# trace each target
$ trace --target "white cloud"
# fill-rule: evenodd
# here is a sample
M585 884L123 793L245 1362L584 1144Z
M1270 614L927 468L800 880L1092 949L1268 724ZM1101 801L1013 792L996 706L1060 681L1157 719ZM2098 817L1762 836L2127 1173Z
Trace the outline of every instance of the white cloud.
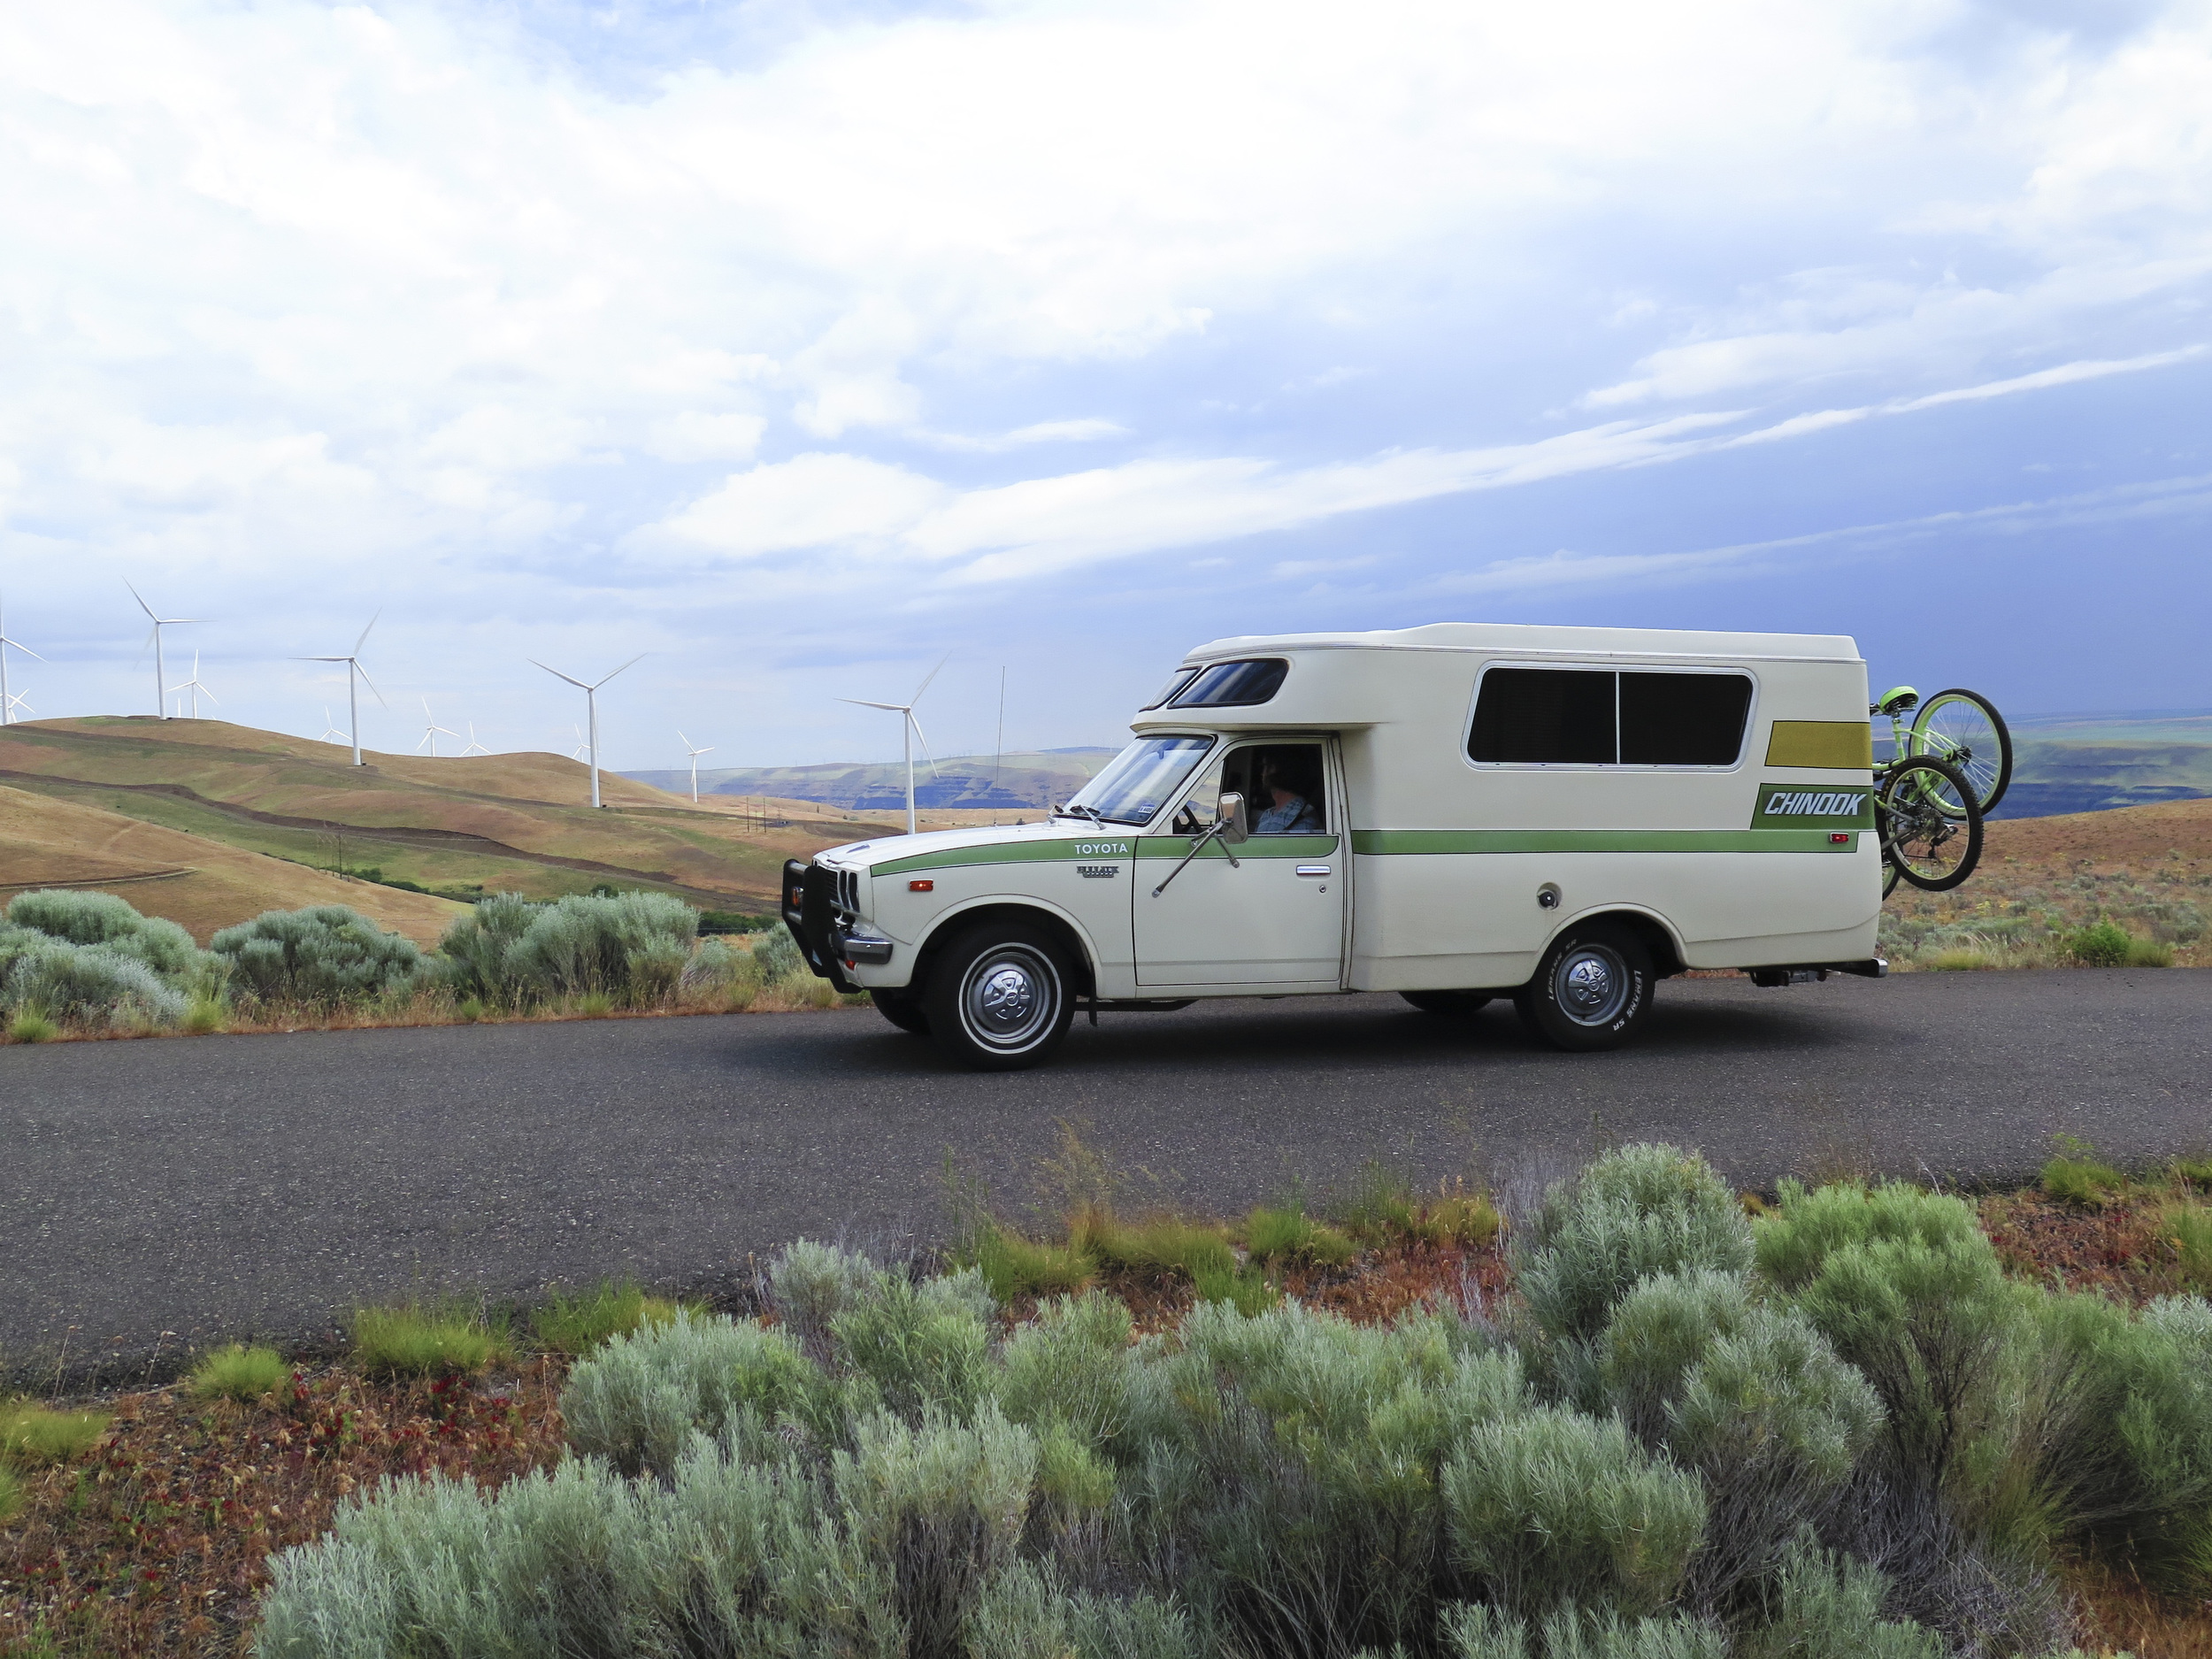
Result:
M878 542L909 528L949 494L942 486L906 470L847 455L812 453L733 475L718 488L659 526L660 535L722 554L739 557L858 542Z
M754 413L710 413L688 410L654 423L649 429L642 448L663 460L678 463L748 458L757 450L766 425L764 418Z

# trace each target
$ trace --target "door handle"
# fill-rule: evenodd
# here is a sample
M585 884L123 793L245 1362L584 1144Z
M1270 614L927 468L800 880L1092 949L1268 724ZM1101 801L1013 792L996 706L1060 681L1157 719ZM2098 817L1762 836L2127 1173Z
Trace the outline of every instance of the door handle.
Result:
M1302 877L1322 878L1331 874L1331 866L1325 864L1309 864L1296 865L1295 875Z

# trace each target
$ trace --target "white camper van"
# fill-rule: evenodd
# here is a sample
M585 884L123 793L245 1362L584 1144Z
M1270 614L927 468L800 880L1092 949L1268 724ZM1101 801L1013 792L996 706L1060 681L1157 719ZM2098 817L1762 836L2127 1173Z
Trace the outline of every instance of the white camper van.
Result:
M1172 1009L1205 997L1385 992L1448 1018L1509 995L1531 1028L1563 1049L1605 1048L1630 1039L1647 1018L1655 981L1690 969L1743 969L1767 985L1839 971L1878 977L1874 949L1881 896L1865 666L1849 637L1440 624L1402 631L1226 639L1194 649L1133 722L1133 741L1047 821L892 837L836 848L787 865L783 915L815 971L845 990L867 990L886 1018L979 1069L1030 1066L1056 1047L1076 1011Z

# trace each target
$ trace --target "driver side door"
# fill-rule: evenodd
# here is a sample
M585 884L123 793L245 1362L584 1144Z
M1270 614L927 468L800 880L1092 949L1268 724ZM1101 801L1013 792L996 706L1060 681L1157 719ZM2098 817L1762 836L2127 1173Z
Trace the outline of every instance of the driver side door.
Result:
M1341 982L1348 873L1333 746L1323 740L1234 743L1209 763L1172 820L1176 833L1147 835L1139 841L1132 894L1137 984L1141 992L1246 985L1273 989L1336 989ZM1215 838L1160 891L1155 892L1189 850L1197 832L1213 820L1224 788L1245 795L1253 834L1233 848Z

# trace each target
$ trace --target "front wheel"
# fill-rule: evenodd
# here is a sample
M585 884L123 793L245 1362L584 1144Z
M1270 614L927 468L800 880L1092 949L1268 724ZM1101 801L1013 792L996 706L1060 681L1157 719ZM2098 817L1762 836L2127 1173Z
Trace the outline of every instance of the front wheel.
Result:
M1876 798L1876 817L1883 856L1903 881L1927 891L1944 891L1957 887L1971 874L1978 861L1983 840L1982 815L1970 787L1949 765L1924 757L1916 757L1891 767Z
M1514 995L1517 1009L1528 1029L1555 1048L1571 1051L1589 1051L1621 1046L1633 1038L1648 1020L1655 976L1649 951L1636 933L1617 923L1598 921L1566 928L1545 953L1535 977Z
M979 926L950 944L933 965L920 1002L931 1037L949 1056L974 1070L1010 1071L1038 1064L1063 1041L1074 1013L1070 975L1056 945L1040 930L1017 922Z
M1985 818L2004 797L2013 773L2013 752L2008 726L1992 702L1979 694L1961 687L1940 691L1924 702L1911 726L1912 753L1944 762L1958 772L1972 794L1980 813Z

